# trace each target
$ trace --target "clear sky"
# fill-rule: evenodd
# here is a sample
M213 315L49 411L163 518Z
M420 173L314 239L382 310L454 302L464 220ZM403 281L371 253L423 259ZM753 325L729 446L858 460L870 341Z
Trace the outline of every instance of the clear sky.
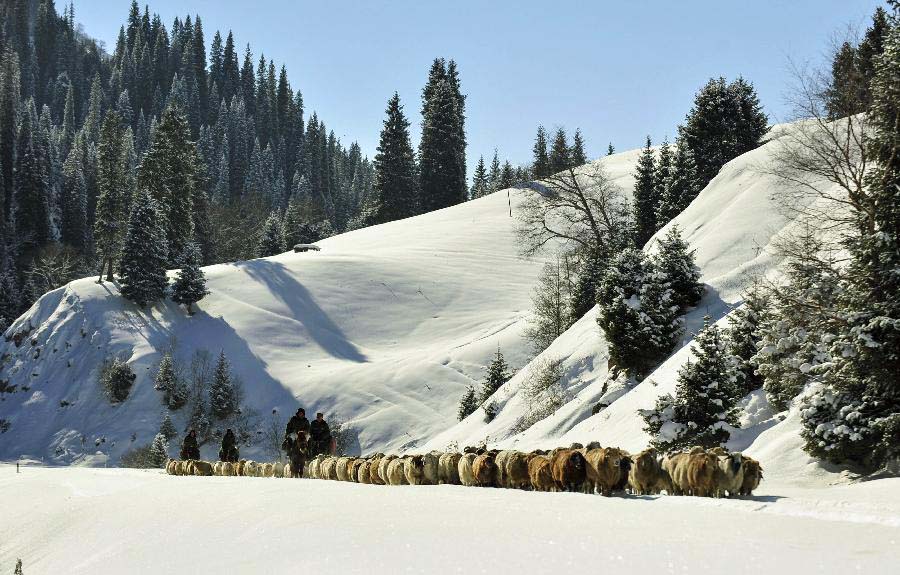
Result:
M208 46L215 30L232 30L241 53L249 41L255 61L261 51L279 65L286 64L292 86L302 91L307 112L314 110L346 144L356 139L369 157L374 156L388 98L397 90L411 123L414 145L419 141L420 96L431 61L436 57L454 58L459 66L467 113L469 172L480 154L489 157L495 149L515 163L529 162L536 125L582 129L590 158L603 155L610 140L619 151L639 147L648 133L656 143L665 135L672 139L698 88L711 76L744 77L752 81L772 122L791 116L784 99L790 79L788 60L822 65L831 39L852 27L864 30L878 0L700 0L665 1L457 0L451 3L426 0L307 2L287 0L152 0L149 5L169 27L175 15L201 14ZM130 0L76 0L76 18L89 34L114 49L118 28L126 21Z

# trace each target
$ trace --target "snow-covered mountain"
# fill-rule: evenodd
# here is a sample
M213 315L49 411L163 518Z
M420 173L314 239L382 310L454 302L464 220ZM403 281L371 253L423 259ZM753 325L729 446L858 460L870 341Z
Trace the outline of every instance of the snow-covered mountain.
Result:
M593 440L639 451L647 442L637 410L651 407L658 395L674 390L676 371L689 355L690 332L697 331L705 314L719 321L740 302L741 294L753 279L776 271L772 242L793 225L772 200L783 184L765 173L785 126L773 128L769 143L730 162L671 225L678 225L695 252L708 291L699 305L689 313L683 346L643 382L633 388L608 380L606 346L592 310L534 360L562 359L567 402L554 414L519 435L513 429L526 410L519 390L528 370L528 344L522 337L535 281L545 260L520 258L515 232L515 214L523 191L501 191L484 198L414 218L347 233L319 242L322 251L278 256L205 268L211 293L191 318L169 301L144 313L119 296L115 286L84 278L46 295L8 329L1 346L3 377L20 390L2 397L0 416L11 424L0 442L0 460L26 456L59 463L96 462L94 440L105 438L99 450L114 461L135 442L145 443L156 433L163 409L152 379L163 351L173 346L185 364L195 349L224 350L244 384L247 405L259 413L262 427L274 408L285 418L299 405L341 418L353 429L357 451L418 449L482 443L526 447ZM746 398L743 429L733 434L732 446L766 457L764 442L799 445L795 418L771 413L761 393ZM518 374L495 395L501 412L488 424L480 410L457 424L456 405L466 386L480 381L484 366L499 345ZM114 407L105 400L96 381L100 363L112 354L127 359L139 376L127 401ZM615 182L630 194L639 149L598 159ZM795 470L813 464L798 448L781 465ZM609 404L599 414L591 415L597 403Z

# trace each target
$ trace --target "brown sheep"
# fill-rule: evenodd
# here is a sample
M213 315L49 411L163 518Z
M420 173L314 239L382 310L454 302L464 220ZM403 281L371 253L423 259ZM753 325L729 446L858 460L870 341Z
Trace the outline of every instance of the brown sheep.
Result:
M391 462L399 457L396 455L388 455L380 459L378 469L378 475L382 486L383 485L391 485L388 481L388 468Z
M491 452L485 452L475 458L472 464L472 470L475 481L475 485L483 487L493 487L497 485L497 480L498 468L495 461L495 455Z
M389 461L386 470L387 485L398 486L407 484L405 473L405 458L394 458Z
M707 496L713 493L715 489L715 480L714 476L717 465L716 456L705 452L701 449L693 448L689 453L678 453L665 457L663 467L668 471L672 481L674 495L688 494L696 496Z
M437 451L431 451L423 455L424 469L424 473L423 484L436 485L439 483L439 460L441 453Z
M374 485L384 485L379 475L379 469L380 461L383 459L384 455L377 452L370 460L369 467L369 482Z
M552 473L552 465L549 457L545 455L532 453L528 457L528 466L530 482L533 489L537 491L554 491L556 488Z
M664 490L668 493L672 493L671 481L668 474L663 468L657 451L651 448L643 451L634 457L629 476L629 482L632 492L640 495L657 494Z
M234 476L234 464L230 462L223 462L222 469L222 476Z
M743 480L739 492L740 496L750 496L758 486L763 477L760 462L744 455L742 464L743 470Z
M222 474L222 461L218 461L213 464L213 475L216 476L221 476Z
M460 481L458 465L462 454L458 453L444 453L439 457L438 468L438 484L444 484L459 485Z
M714 475L714 490L713 494L717 497L733 496L739 493L743 483L743 463L741 453L736 453L720 452L713 454L716 459L716 467Z
M361 458L353 458L352 463L348 466L349 474L349 482L359 482L359 472L360 468L366 461Z
M369 459L362 459L358 468L357 471L356 481L361 484L369 484L371 483L369 474L369 470L371 462Z
M591 491L597 490L601 495L610 496L613 491L621 489L627 480L630 469L631 461L627 453L617 448L595 448L587 452L585 459L587 464L586 471L587 482Z
M234 465L234 475L237 476L243 476L244 474L243 470L246 463L246 460L239 460L236 464L232 464Z
M404 470L406 481L409 485L420 485L424 484L425 478L425 460L423 455L416 455L404 458Z
M458 466L458 474L462 485L467 486L472 486L476 484L475 477L473 471L473 463L478 456L474 453L466 453L459 459Z
M269 478L274 477L275 467L273 463L266 463L262 465L262 469L259 476Z
M167 474L172 475L176 475L177 465L178 467L178 461L173 459L167 459L165 468Z
M529 474L529 458L528 454L517 451L513 451L506 457L504 474L505 480L505 487L513 489L528 489L532 486ZM498 473L500 467L498 462Z
M197 476L213 476L213 468L212 464L206 461L199 460L193 462L193 474Z
M570 449L557 449L551 456L551 470L554 481L558 490L565 491L578 491L582 486L586 479L586 468L587 466L585 458L579 451Z

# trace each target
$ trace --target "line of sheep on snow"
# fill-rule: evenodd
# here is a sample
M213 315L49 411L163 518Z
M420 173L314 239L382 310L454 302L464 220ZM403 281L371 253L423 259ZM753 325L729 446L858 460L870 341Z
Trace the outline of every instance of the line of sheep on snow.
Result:
M571 447L528 452L466 448L463 453L445 453L434 451L421 455L386 455L380 452L364 458L318 455L305 465L303 477L379 485L432 485L445 484L545 491L569 491L609 495L627 490L637 495L660 494L726 497L751 495L762 479L762 468L757 460L719 447L708 450L696 446L688 451L662 454L651 448L632 456L620 448L604 448L595 442L584 447L575 443ZM279 463L260 463L242 460L236 463L187 460L168 460L165 470L171 475L275 477L293 477L290 465Z

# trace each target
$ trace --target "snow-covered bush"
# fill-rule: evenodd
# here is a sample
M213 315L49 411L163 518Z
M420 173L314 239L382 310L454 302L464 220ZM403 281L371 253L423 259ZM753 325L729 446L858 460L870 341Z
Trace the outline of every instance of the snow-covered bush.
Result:
M865 401L856 400L849 394L838 390L831 386L823 385L813 390L802 399L800 410L802 425L801 434L806 443L805 450L813 455L836 463L851 461L862 463L868 459L879 435L878 428L883 423L878 419L872 419L868 414L870 408Z
M162 433L158 433L154 438L150 445L148 452L148 460L151 467L162 467L169 456L168 452L169 446L168 440Z
M744 294L743 301L740 306L728 315L729 326L726 332L729 353L736 358L737 368L738 384L744 395L763 386L763 377L757 373L757 366L751 361L758 351L761 338L760 325L764 319L769 305L767 294L761 289L755 286Z
M136 377L128 364L117 358L113 358L105 361L101 367L99 378L99 382L104 392L111 403L119 403L125 401L134 382Z
M171 353L166 353L160 362L155 380L154 388L159 391L163 391L163 402L168 409L173 410L177 410L184 406L188 398L188 390L180 375L179 370L174 358Z
M565 402L566 398L560 382L563 376L562 361L558 359L543 358L538 360L529 367L529 371L522 384L520 391L525 407L525 413L513 427L513 433L519 433L526 430L539 421L555 413Z

